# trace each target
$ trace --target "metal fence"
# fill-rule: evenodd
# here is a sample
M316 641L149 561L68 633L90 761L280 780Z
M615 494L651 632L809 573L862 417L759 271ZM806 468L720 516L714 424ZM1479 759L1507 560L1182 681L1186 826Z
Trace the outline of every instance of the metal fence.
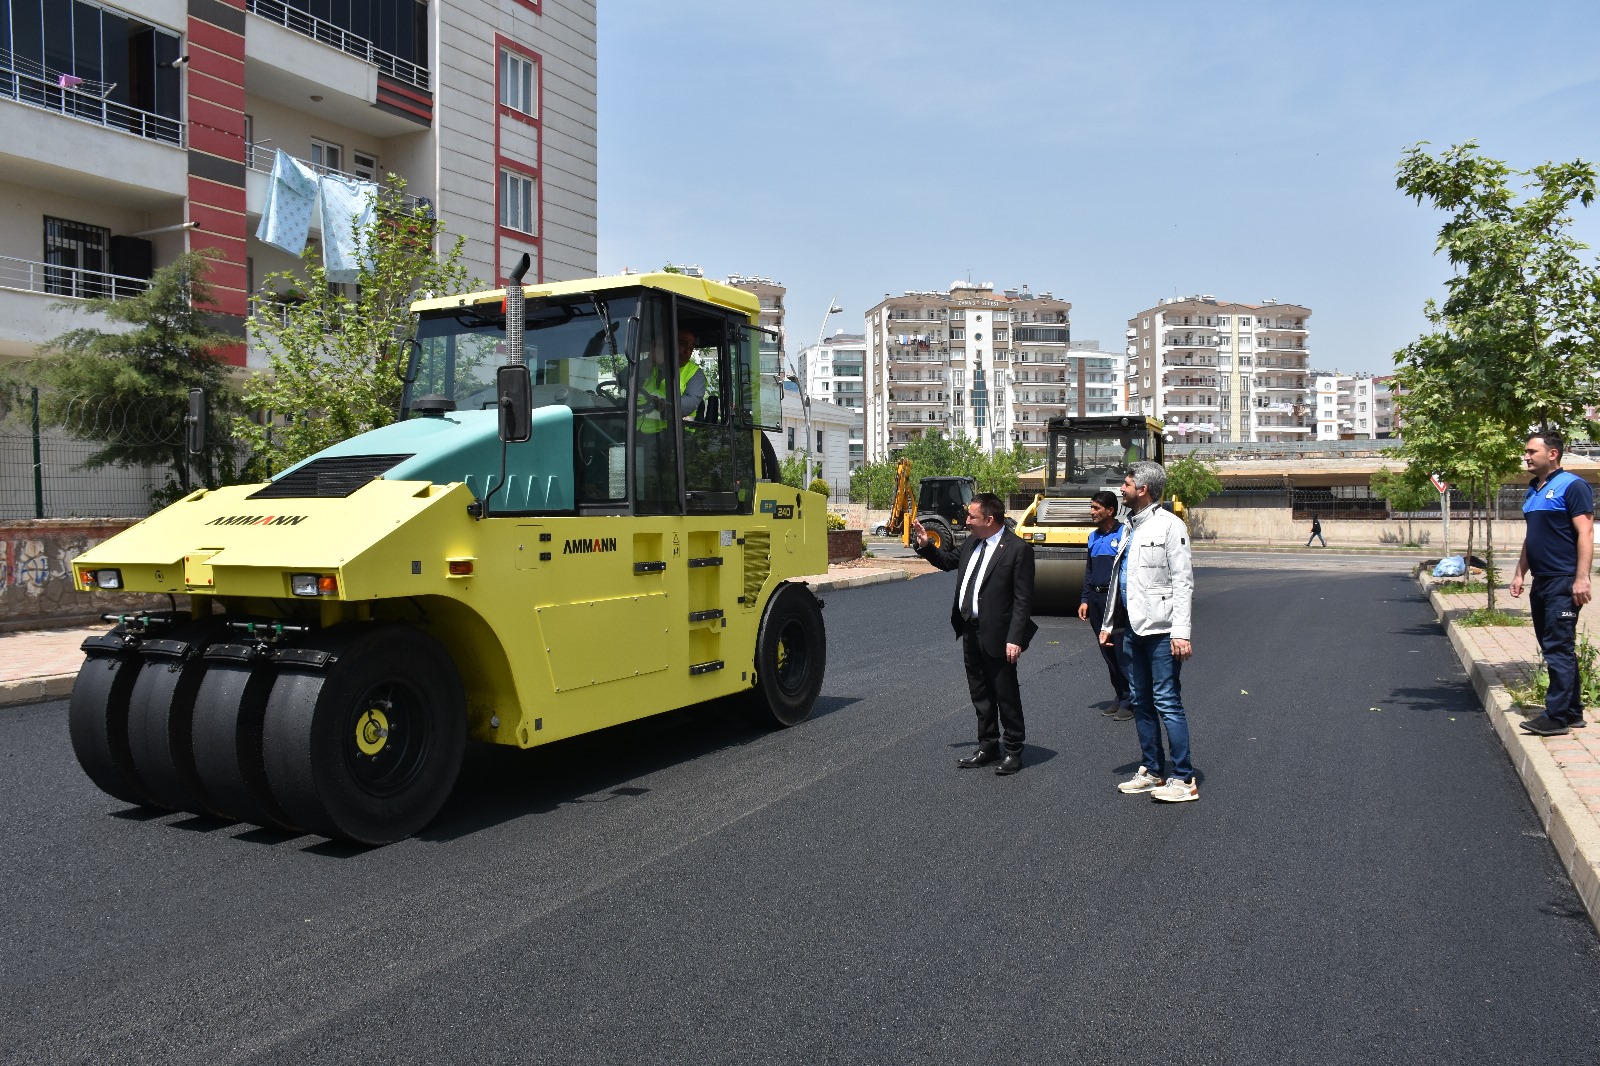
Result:
M41 425L38 393L23 393L22 402L0 415L0 519L96 517L142 517L152 512L152 494L166 485L171 472L159 466L89 466L89 459L113 442L169 443L160 429L138 412L102 405L86 405L70 409L69 429Z

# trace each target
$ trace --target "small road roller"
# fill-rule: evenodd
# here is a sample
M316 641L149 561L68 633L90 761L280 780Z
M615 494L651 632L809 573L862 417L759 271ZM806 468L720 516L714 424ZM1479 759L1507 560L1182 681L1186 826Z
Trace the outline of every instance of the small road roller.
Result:
M97 786L120 801L375 845L411 836L433 819L454 786L468 740L528 748L717 698L736 697L775 728L807 718L823 682L827 650L820 602L800 578L827 571L826 500L778 482L778 461L764 431L780 427L781 376L775 339L759 330L757 297L707 280L666 273L523 285L524 261L505 289L417 301L402 420L344 441L259 484L197 491L75 559L76 587L187 596L188 608L120 616L111 632L90 639L71 699L70 732L77 759Z

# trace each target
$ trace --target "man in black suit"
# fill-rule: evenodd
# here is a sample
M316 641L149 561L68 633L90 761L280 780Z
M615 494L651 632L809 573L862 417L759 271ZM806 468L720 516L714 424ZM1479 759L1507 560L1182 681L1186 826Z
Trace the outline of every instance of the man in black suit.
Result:
M1030 617L1035 569L1033 547L1004 526L1004 503L994 493L978 494L968 506L968 538L959 551L930 542L920 522L911 524L919 554L941 570L960 570L951 617L953 628L962 641L969 688L978 719L978 749L957 762L961 768L979 767L1000 759L994 773L1004 776L1021 770L1025 731L1016 663L1038 629Z

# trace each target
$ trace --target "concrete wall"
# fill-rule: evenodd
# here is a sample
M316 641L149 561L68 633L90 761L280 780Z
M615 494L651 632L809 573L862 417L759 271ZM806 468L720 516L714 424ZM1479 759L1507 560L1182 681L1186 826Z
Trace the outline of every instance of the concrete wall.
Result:
M1236 508L1198 508L1191 512L1190 520L1196 542L1202 547L1209 541L1267 545L1304 545L1310 534L1310 520L1295 520L1286 507ZM1416 520L1409 525L1405 522L1322 517L1323 536L1330 547L1401 547L1412 536L1425 548L1437 551L1444 545L1440 521ZM1497 553L1504 547L1519 552L1525 527L1519 519L1496 520L1493 531ZM1465 549L1468 523L1462 517L1451 521L1450 538L1452 552ZM1481 545L1482 532L1480 527L1477 544Z
M77 592L73 586L70 568L73 560L84 551L134 524L134 520L94 519L0 521L0 631L81 624L98 620L101 612L170 606L167 597Z

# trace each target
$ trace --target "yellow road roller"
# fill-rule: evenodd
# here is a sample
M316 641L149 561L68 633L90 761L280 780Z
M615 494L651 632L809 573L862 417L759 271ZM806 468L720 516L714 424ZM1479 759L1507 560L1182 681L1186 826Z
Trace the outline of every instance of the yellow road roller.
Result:
M820 602L800 578L827 571L826 500L778 482L778 458L763 431L780 427L781 378L775 339L759 330L757 297L707 280L666 273L523 285L524 260L505 289L417 301L402 420L317 453L267 483L197 491L74 560L76 587L188 596L188 609L121 616L112 632L90 639L71 699L70 736L82 768L104 792L126 802L370 844L401 840L429 823L453 788L468 740L529 748L719 697L741 697L762 722L789 727L807 718L823 681L827 650Z
M1100 416L1060 416L1049 419L1044 491L1037 495L1019 523L1017 533L1033 544L1036 566L1033 613L1043 615L1075 615L1081 600L1089 534L1094 527L1089 515L1090 497L1099 490L1109 490L1120 499L1123 479L1136 461L1164 462L1163 428L1161 422L1138 415L1108 415ZM1181 504L1171 503L1175 510L1182 516Z

